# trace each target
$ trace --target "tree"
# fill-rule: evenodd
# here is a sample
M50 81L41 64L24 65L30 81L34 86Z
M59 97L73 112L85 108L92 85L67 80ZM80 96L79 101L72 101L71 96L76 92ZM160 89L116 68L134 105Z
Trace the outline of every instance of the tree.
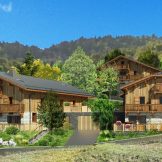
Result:
M125 53L124 55L119 49L115 49L113 50L108 53L107 54L105 57L105 62L107 62L117 57L118 56L123 55L124 57Z
M98 82L99 84L99 90L97 90L101 93L106 92L109 96L109 100L110 98L110 97L112 93L112 92L116 90L119 84L118 80L119 80L118 76L118 72L112 68L110 67L104 70L105 71L100 71L99 76Z
M65 117L65 113L63 111L63 106L61 106L57 97L53 92L48 92L44 99L43 100L42 104L38 106L38 115L39 123L46 127L51 131L54 129L56 129L62 127L64 122Z
M38 67L33 65L35 59L33 55L31 53L27 53L23 63L21 66L20 64L16 65L16 66L18 73L23 75L34 76L34 74L38 71Z
M35 59L33 55L31 53L27 53L27 54L24 60L23 64L20 64L16 66L16 68L18 72L19 73L23 75L25 75L37 77L45 79L54 80L61 80L61 71L59 67L55 66L52 67L50 64L46 63L46 64L42 61L39 59Z
M150 49L148 49L145 51L140 53L138 57L138 61L139 61L148 65L152 66L156 68L159 68L160 64L160 60L157 54Z
M103 130L108 129L112 129L112 125L114 120L114 115L115 105L112 101L111 103L108 99L104 99L98 98L97 99L93 99L88 101L88 107L90 107L92 111L92 115L93 121L99 124L100 125L100 129Z
M39 59L35 60L34 59L33 66L36 67L37 67L37 71L35 72L34 76L37 77L45 79L54 80L61 80L61 71L59 67L55 66L52 67L50 64L46 63L46 64L42 61Z
M94 90L96 82L97 75L96 72L96 67L92 60L92 58L91 60L79 46L70 57L66 60L64 65L63 66L63 74L62 76L63 80L69 83L74 86L78 87L88 92L92 93Z

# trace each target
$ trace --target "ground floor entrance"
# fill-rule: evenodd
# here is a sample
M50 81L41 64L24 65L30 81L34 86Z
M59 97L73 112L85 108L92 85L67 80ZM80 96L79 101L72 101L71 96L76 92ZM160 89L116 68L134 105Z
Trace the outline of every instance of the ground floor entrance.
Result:
M88 131L95 130L99 130L99 125L96 124L93 120L91 114L91 112L86 112L88 113L67 113L67 116L70 123L72 127L72 129L77 130L90 130Z

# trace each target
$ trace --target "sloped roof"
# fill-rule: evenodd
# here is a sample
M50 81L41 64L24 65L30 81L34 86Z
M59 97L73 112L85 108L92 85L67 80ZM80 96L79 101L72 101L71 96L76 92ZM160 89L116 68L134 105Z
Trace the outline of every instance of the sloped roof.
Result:
M94 96L82 90L68 84L60 81L57 81L42 79L29 76L21 75L12 75L8 73L2 72L0 72L0 79L7 81L12 84L17 86L23 89L30 91L34 90L35 91L41 91L43 92L50 91L50 90L55 92L58 93L68 94L73 95L77 95L87 97L92 97Z
M156 73L152 75L150 75L140 79L127 84L121 87L120 89L123 90L128 88L128 89L136 84L139 84L145 82L146 80L150 80L150 79L158 77L162 77L162 72L158 72L160 73Z
M162 71L158 69L153 67L140 62L131 58L121 55L119 56L118 56L104 64L103 66L104 66L111 63L112 62L122 58L136 63L151 69L157 71L157 72L161 72Z

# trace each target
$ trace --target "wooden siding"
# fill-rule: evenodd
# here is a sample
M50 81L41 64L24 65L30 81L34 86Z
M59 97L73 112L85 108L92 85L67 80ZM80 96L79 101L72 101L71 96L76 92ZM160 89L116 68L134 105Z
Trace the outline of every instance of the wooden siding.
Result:
M78 130L99 130L99 126L97 124L93 122L93 120L91 116L79 116L78 119Z
M119 78L120 81L132 81L137 80L143 77L148 76L151 74L153 74L157 72L157 70L155 70L143 65L136 62L134 62L130 60L128 60L124 58L120 58L116 60L115 60L109 64L109 63L105 66L108 67L110 66L113 67L119 71ZM120 73L124 73L127 75L124 75L120 74ZM121 63L123 62L124 64Z
M162 78L160 77L156 77L158 78L154 78L141 83L135 84L131 87L125 90L125 111L128 112L162 112L162 104L160 104L160 97L162 97ZM146 103L140 104L140 97L144 97L145 98L145 102Z
M121 125L117 125L116 122L113 126L113 130L116 131L144 131L148 130L146 131L155 130L162 131L162 124L126 124L122 123ZM129 129L128 127L127 125L129 125Z
M16 86L11 84L6 81L2 80L0 80L0 105L2 105L0 108L1 112L3 111L8 112L6 111L10 112L12 108L10 107L19 107L16 105L23 105L23 112L26 112L37 113L37 108L41 103L41 101L44 97L46 93L36 92L35 91L31 92L30 92L23 90ZM82 107L81 103L86 99L87 99L86 97L78 96L74 96L62 94L58 94L58 99L62 102L75 102L77 107L78 102ZM73 109L69 110L72 112L76 112L79 111L80 113L80 109L76 108L74 104ZM15 108L13 111L16 112L16 109L18 113L20 110ZM10 103L11 101L9 100L12 100L12 104ZM13 106L7 106L11 104ZM2 107L3 105L3 109L2 111ZM22 108L21 111L22 112Z

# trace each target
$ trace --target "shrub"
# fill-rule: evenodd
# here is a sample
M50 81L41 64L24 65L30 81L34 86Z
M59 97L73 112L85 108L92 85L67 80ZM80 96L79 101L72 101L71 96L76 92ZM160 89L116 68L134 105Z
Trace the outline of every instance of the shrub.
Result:
M50 146L59 146L60 144L60 140L58 139L53 140L50 144Z
M5 132L1 132L0 134L0 138L1 138L5 141L7 141L11 139L11 136Z
M48 140L46 139L42 139L38 141L38 145L41 146L48 146L49 144Z
M14 139L17 144L20 145L22 144L23 136L21 135L16 135Z
M71 129L71 125L67 120L65 123L64 121L63 129L67 130Z
M55 135L62 135L60 136L65 135L65 130L60 128L56 129L53 131L54 136Z
M28 145L28 140L24 139L22 139L21 144L24 145Z
M11 127L6 128L5 132L10 135L16 135L19 131L19 129L14 126L9 126Z
M50 142L51 142L55 139L54 138L51 134L48 134L43 138L49 141Z

